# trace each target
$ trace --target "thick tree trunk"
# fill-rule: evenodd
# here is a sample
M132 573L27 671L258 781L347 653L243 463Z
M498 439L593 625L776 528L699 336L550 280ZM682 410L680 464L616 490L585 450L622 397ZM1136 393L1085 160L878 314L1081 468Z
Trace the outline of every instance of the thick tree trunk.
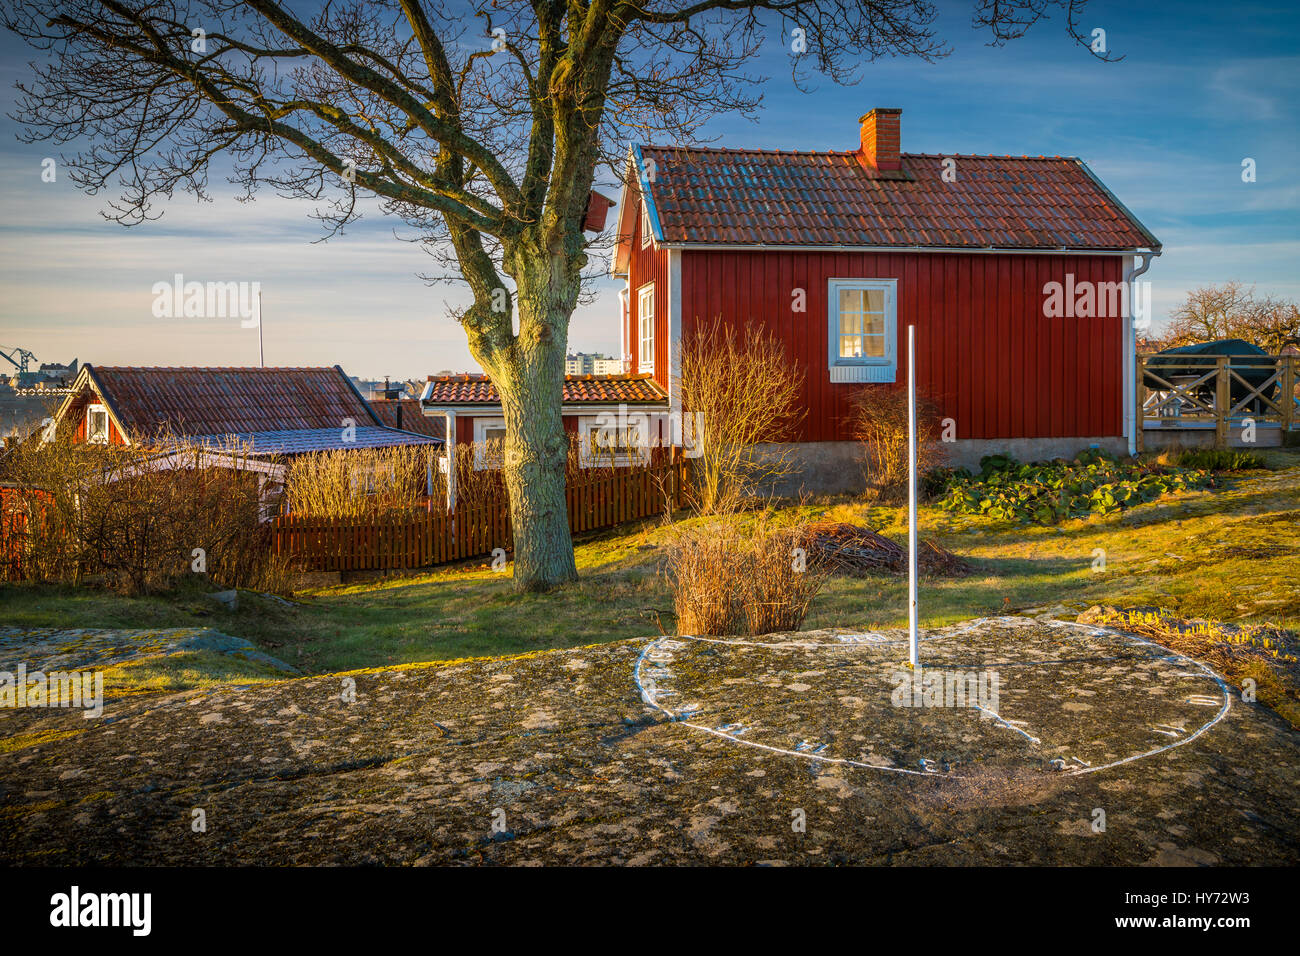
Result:
M566 470L569 446L561 415L568 320L576 302L577 276L557 258L537 257L516 274L520 331L509 363L493 376L501 396L507 430L505 449L505 480L510 500L515 549L513 571L516 590L541 591L577 579L566 501Z

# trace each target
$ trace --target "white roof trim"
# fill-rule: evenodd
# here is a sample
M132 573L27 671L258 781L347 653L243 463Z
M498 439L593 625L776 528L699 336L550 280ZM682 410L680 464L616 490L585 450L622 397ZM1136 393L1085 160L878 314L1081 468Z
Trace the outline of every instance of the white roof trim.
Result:
M1160 255L1160 250L1134 248L1126 249L1094 249L1067 247L1033 248L990 246L974 247L954 247L886 245L818 245L746 243L663 242L662 247L669 250L694 251L830 252L933 253L960 254L1023 254L1046 255L1105 255L1128 256L1141 253Z

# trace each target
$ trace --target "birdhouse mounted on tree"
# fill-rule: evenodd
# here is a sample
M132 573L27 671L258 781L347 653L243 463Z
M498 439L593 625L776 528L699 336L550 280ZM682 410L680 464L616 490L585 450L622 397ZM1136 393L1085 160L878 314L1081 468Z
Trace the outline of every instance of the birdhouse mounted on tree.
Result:
M608 210L618 203L595 191L591 191L589 197L584 218L584 231L601 232L605 226Z

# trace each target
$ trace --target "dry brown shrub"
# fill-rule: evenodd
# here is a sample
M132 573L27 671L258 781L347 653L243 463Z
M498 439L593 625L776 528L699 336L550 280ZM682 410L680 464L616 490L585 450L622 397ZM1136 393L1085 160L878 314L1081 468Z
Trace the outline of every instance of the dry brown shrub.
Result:
M741 633L744 616L737 580L744 574L741 540L732 523L715 522L678 534L668 553L669 576L679 633L697 635L723 635Z
M299 456L289 465L285 492L292 513L330 518L375 517L410 511L425 504L429 468L436 465L434 446L401 446L384 448L328 451Z
M906 389L872 386L860 389L852 396L848 421L854 437L863 445L868 491L881 502L890 503L906 500L909 466L908 431L909 417ZM936 403L918 395L917 406L918 476L944 464L946 457L939 441L940 419Z
M807 529L804 525L775 525L767 515L759 515L750 539L747 587L743 603L749 633L755 635L798 630L806 616L809 606L825 582L827 574L821 563L811 558L805 545Z
M125 593L139 594L172 587L195 575L196 548L202 556L203 575L222 587L284 590L288 566L270 551L270 527L259 519L277 506L273 496L263 499L256 474L232 466L247 466L247 449L232 446L222 452L220 463L205 449L189 441L161 436L147 447L75 443L70 434L60 434L50 442L29 441L13 451L5 460L5 477L14 483L29 507L28 533L22 560L24 576L37 581L78 583L87 575L102 575L108 585Z
M677 529L668 551L667 566L679 633L696 635L763 634L799 629L811 603L826 580L826 571L815 561L810 561L802 545L807 529L801 524L778 524L768 513L756 515L743 529L735 519Z

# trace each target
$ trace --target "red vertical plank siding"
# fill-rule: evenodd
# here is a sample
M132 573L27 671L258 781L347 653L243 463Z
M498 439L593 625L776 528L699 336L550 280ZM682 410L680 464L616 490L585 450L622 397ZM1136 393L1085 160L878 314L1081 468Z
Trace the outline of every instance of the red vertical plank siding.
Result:
M997 361L997 376L994 389L996 396L996 436L1000 438L1012 437L1013 431L1011 425L1012 410L1011 405L1012 398L1010 390L1011 351L1013 343L1012 317L1010 313L1010 276L1011 262L1005 257L997 257L996 327L998 332Z
M1103 326L1094 315L1075 322L1075 345L1083 374L1079 376L1074 398L1080 419L1088 429L1084 434L1095 435L1099 417L1098 403L1087 386L1094 376L1104 384L1104 374L1098 362L1094 361L1094 348L1098 339L1104 332ZM1082 260L1075 279L1083 278L1093 283L1099 281L1101 276L1094 259Z
M1051 435L1051 396L1046 393L1046 387L1040 388L1039 382L1046 375L1050 375L1051 337L1051 320L1044 315L1042 289L1053 274L1052 261L1049 256L1038 257L1036 272L1037 276L1035 290L1039 299L1039 306L1032 326L1037 330L1038 344L1036 358L1033 368L1033 386L1037 394L1038 421L1035 436Z
M956 419L958 438L1117 436L1122 428L1122 319L1116 315L1103 318L1045 317L1043 287L1073 271L1077 281L1118 282L1123 278L1120 257L1000 254L902 254L831 252L744 252L687 250L682 253L682 329L685 334L701 319L721 318L741 329L749 322L764 326L783 343L792 362L806 372L800 406L808 411L793 439L808 441L851 439L847 418L854 389L869 387L828 382L828 279L849 277L898 279L898 388L906 383L906 332L909 322L916 325L918 386L933 396L943 416ZM639 258L634 247L631 267L633 317L637 287L654 275L657 309L664 311L663 332L657 331L656 351L667 379L667 253ZM806 291L806 312L792 312L794 288Z
M638 204L628 264L629 293L628 338L632 362L631 373L639 373L639 292L646 283L654 282L654 379L663 387L667 387L669 367L669 251L653 244L642 249L640 231L640 192L633 189L629 200Z

